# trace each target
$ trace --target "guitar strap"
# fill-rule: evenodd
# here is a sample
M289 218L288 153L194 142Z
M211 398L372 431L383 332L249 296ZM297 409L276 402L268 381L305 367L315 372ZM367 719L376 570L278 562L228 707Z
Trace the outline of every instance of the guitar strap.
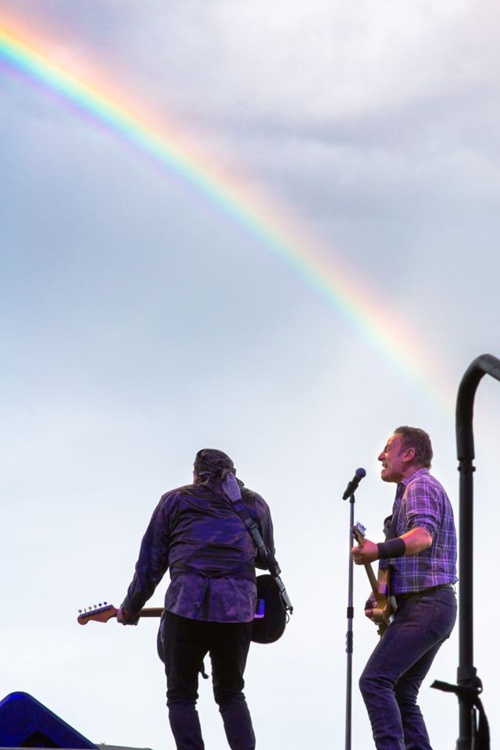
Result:
M405 484L402 483L398 483L397 490L393 506L393 513L384 520L384 526L383 530L386 541L398 537L397 528L399 515L401 507L402 498L405 490ZM390 566L388 565L383 567L387 567L388 581L388 589L387 594L389 597L391 593L390 591L391 585Z
M402 499L405 489L405 484L399 483L397 487L397 490L393 507L393 513L384 522L384 530L387 540L389 540L397 537L397 525Z
M235 512L239 515L253 539L257 547L262 562L265 563L280 592L282 603L287 613L293 614L293 607L280 576L281 570L274 555L266 545L260 532L258 525L244 504L241 498L232 497L224 495L230 502Z

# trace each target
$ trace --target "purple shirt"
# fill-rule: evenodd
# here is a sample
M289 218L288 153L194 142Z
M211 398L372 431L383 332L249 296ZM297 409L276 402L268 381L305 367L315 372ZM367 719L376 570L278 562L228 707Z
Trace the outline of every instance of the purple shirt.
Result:
M390 590L392 595L421 591L438 585L456 582L457 539L452 506L442 485L430 474L428 469L422 468L401 483L405 487L401 498L396 498L393 509L393 522L391 526L391 536L399 536L416 527L425 528L432 537L432 546L418 553L380 561L380 568L390 567Z
M253 619L256 603L255 566L264 567L257 555L257 548L246 526L228 499L204 486L196 484L175 489L162 496L153 514L142 541L134 576L122 605L131 616L135 615L151 596L169 568L171 580L165 598L165 608L178 615L192 619L222 622L248 622ZM273 528L268 504L259 495L242 487L242 501L257 522L267 547L274 553Z

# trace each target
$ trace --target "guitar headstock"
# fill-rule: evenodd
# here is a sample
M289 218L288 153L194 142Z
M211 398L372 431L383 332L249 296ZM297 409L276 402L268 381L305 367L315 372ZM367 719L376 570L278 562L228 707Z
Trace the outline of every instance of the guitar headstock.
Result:
M358 521L352 528L352 533L353 537L359 546L363 546L366 534L366 528Z
M104 623L116 616L118 610L111 604L104 602L89 608L89 609L80 610L77 619L79 624L84 625L91 620Z

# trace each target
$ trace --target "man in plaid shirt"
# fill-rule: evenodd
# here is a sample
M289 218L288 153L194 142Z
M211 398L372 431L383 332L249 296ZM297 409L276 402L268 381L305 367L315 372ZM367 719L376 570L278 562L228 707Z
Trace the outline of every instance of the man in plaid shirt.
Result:
M419 689L441 645L450 635L455 624L457 608L454 586L456 580L457 539L452 507L443 486L429 473L433 453L430 438L423 430L405 426L396 429L379 456L382 466L381 477L383 481L397 483L397 491L385 541L377 544L369 540L351 550L355 564L364 564L379 560L379 576L381 580L389 572L390 592L397 605L393 618L370 657L360 679L360 688L368 713L377 750L432 750L424 720L417 702ZM376 603L372 597L366 604L365 614L372 619Z

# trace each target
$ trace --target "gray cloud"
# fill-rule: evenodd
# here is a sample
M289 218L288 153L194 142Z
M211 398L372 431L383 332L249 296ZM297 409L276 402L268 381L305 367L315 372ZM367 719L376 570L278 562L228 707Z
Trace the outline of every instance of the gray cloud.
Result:
M167 731L162 671L154 652L154 628L78 627L75 609L106 597L118 605L131 575L142 531L161 492L189 480L193 455L202 446L218 446L232 454L246 483L266 495L273 509L280 562L297 610L285 638L275 648L252 651L246 688L262 747L321 747L344 732L345 611L347 511L339 496L358 464L368 471L358 502L359 517L375 534L392 496L379 480L376 457L388 433L401 422L422 424L434 437L436 471L458 507L453 405L460 377L475 355L498 348L498 117L496 7L491 3L302 2L162 2L2 0L0 10L45 43L46 54L78 77L88 76L137 114L150 111L190 156L209 155L209 176L228 174L242 195L256 195L269 214L257 217L284 228L283 246L272 246L168 168L41 87L1 67L2 229L0 318L2 390L2 527L8 530L1 554L9 602L2 619L2 693L26 689L95 742L161 748ZM498 512L491 501L499 414L498 390L492 381L482 383L477 405L477 523L480 530L494 528ZM436 746L455 742L456 703L426 688L421 697ZM486 616L477 625L477 661L489 710L496 677L488 649L491 624ZM221 745L221 728L206 684L200 700L208 746ZM457 632L443 650L431 678L455 680ZM357 618L355 668L358 673L375 640L372 628ZM489 545L476 550L479 600L488 600ZM355 743L367 746L370 729L355 689ZM356 579L356 607L362 606L366 581ZM287 241L300 248L301 260L294 267ZM320 258L319 277L309 275L312 256Z

